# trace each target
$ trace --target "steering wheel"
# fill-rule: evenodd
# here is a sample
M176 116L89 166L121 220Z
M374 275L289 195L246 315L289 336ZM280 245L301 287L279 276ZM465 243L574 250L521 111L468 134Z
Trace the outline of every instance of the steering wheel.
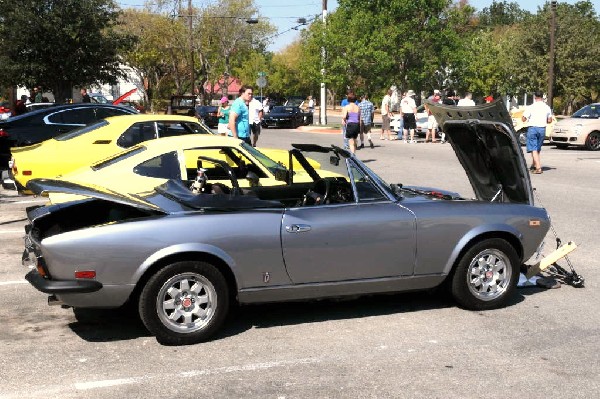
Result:
M331 189L331 184L330 180L321 178L315 182L313 186L304 196L302 203L303 206L317 205L326 204L329 202Z

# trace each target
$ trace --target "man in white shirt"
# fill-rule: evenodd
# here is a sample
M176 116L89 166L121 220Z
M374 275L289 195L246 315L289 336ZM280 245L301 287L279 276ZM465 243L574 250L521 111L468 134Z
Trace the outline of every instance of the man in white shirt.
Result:
M459 100L457 104L457 106L474 106L476 105L474 101L472 99L472 93L468 92L465 95L465 97Z
M380 140L384 140L385 139L390 140L390 118L392 117L391 106L391 96L393 92L390 88L384 97L382 101L381 109L382 121L382 128Z
M261 124L263 119L264 113L263 106L261 102L254 98L249 102L249 111L251 138L251 143L253 147L256 147L256 144L261 131Z
M527 152L532 154L532 163L531 170L533 174L539 174L543 173L540 160L540 153L545 137L546 125L552 122L552 112L550 108L543 100L543 93L537 90L534 94L534 101L532 105L528 106L523 114L522 119L523 122L528 122L527 140L526 145Z
M416 140L414 140L414 135L416 127L416 105L415 101L413 97L416 93L412 90L408 90L405 94L403 98L400 103L400 109L402 116L403 120L404 132L404 136L403 142L406 143L408 134L410 131L410 139L409 143L416 143Z

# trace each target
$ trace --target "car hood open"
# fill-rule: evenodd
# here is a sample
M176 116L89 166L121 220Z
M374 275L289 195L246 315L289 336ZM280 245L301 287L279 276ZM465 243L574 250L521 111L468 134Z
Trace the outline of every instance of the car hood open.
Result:
M428 105L456 154L468 177L477 198L484 201L490 201L494 200L515 203L524 203L533 205L533 193L529 174L524 156L518 141L517 135L512 126L512 121L510 115L502 101L497 101L492 103L469 107L462 107L442 105L429 102Z

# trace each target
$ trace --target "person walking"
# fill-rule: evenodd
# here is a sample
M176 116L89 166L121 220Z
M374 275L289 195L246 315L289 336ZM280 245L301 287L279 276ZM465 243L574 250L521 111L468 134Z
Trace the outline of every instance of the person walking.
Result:
M251 143L253 147L255 147L261 132L261 125L264 115L264 110L261 102L255 98L252 98L249 103L250 130L251 132Z
M390 119L393 115L391 109L391 96L393 92L390 88L387 92L382 101L381 109L382 121L382 127L380 139L385 141L385 139L390 140Z
M240 90L240 95L233 103L231 107L229 121L229 128L231 131L234 138L239 138L251 146L249 119L249 113L248 104L253 96L253 88L250 86L243 85Z
M348 104L342 109L342 125L345 126L345 135L348 140L350 152L354 154L357 146L357 140L360 130L361 113L359 107L356 103L356 96L352 91L347 94Z
M405 94L403 98L400 103L400 108L403 121L403 127L404 137L403 142L406 143L409 132L410 134L410 138L409 143L416 143L416 140L414 140L414 135L416 127L416 112L417 114L415 99L414 101L415 92L412 90L408 90Z
M218 109L217 115L219 119L218 120L218 125L217 130L219 135L226 136L232 136L232 134L228 127L231 108L229 104L229 101L227 97L223 96L220 101L220 105Z
M372 141L371 132L372 120L373 122L374 107L373 103L369 101L369 97L366 93L361 96L361 101L358 105L361 113L360 118L360 149L364 148L364 135L366 134L371 149L373 149L374 145Z
M532 155L532 165L530 168L533 174L542 174L543 172L541 165L540 154L545 137L546 125L552 123L552 112L549 106L544 102L542 92L536 91L534 94L534 100L533 104L527 107L522 117L522 122L528 122L529 126L527 133L526 151Z

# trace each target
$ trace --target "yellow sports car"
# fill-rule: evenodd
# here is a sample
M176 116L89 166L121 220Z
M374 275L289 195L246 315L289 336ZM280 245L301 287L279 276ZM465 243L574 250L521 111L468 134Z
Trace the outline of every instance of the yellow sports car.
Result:
M193 136L170 137L146 142L139 144L96 163L65 175L60 178L69 182L107 188L112 191L130 194L141 194L151 191L157 186L171 179L183 181L191 189L201 189L205 186L228 191L231 187L232 176L237 180L240 188L262 186L277 186L286 185L291 181L299 183L312 182L313 178L303 168L293 166L291 171L278 162L273 160L259 150L240 140L222 136L210 135L199 140ZM66 202L74 199L70 194L54 194L50 196L51 203ZM322 177L338 176L329 172L318 170ZM308 162L312 165L320 165L314 161Z
M11 148L12 158L11 172L20 190L24 189L28 180L35 178L51 178L63 175L84 166L91 164L139 143L163 137L191 135L197 139L199 135L211 135L212 131L192 117L173 115L150 115L140 114L136 115L117 116L104 119L37 144L25 147Z

